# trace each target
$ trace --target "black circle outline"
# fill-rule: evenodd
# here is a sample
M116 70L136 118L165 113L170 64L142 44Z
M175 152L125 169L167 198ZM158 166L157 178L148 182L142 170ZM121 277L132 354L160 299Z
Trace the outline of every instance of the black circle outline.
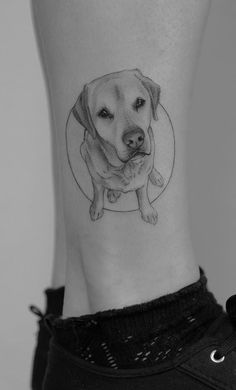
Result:
M174 147L174 151L173 162L171 172L168 180L163 190L158 194L156 198L155 198L150 202L151 204L155 202L165 191L168 186L171 179L172 178L175 164L176 153L175 148L176 150L176 143L174 129L170 116L167 111L161 103L159 103L159 104L162 108L166 114L170 123L172 132L173 133ZM73 170L69 155L68 142L68 124L70 117L72 113L72 108L69 112L66 122L66 128L65 135L66 147L67 157L71 172L76 183L80 190L83 194L89 201L91 203L92 201L84 191L77 180ZM140 209L138 208L130 210L115 210L109 209L104 207L103 209L107 211L115 212L120 213L124 213L137 211Z

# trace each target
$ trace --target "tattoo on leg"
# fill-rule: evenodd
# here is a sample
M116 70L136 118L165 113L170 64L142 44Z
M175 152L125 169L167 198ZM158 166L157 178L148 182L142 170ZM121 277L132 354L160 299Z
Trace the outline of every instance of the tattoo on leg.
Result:
M140 210L141 216L144 221L154 225L157 221L157 211L151 204L161 195L169 183L173 172L175 156L175 140L173 128L169 115L160 103L160 86L151 79L145 76L137 68L108 74L98 78L85 85L69 115L66 128L66 137L68 161L77 184L87 198L91 201L90 212L91 221L99 220L103 215L104 209L123 212L127 211ZM92 184L92 196L87 194L90 190L83 188L79 171L78 153L75 147L78 130L78 122L84 129L84 137L80 144L80 151L84 166ZM161 142L156 141L157 136L153 130L160 113L162 117L162 125L165 129ZM129 197L129 201L138 204L138 208L133 206L119 206L123 197ZM164 155L165 163L156 157L162 153L158 143L162 143L166 149ZM73 126L76 132L69 129L72 116L74 119ZM131 194L137 194L136 201L133 195L131 200Z

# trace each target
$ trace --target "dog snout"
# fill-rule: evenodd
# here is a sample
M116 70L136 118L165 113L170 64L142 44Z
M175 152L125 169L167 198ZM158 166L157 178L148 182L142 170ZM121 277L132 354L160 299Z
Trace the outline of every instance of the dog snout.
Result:
M129 148L133 150L135 150L139 148L143 145L145 136L144 131L141 129L137 128L128 131L124 133L122 139L125 145Z

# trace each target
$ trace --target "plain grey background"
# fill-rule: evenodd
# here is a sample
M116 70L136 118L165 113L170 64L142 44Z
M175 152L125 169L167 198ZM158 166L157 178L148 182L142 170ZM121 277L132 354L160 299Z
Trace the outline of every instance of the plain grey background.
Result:
M0 237L1 247L0 298L1 311L0 332L0 388L6 390L28 390L32 352L35 340L36 320L28 311L28 304L34 303L44 308L43 289L49 286L53 255L54 219L50 134L46 94L42 72L36 46L28 1L2 0L0 7L0 56L0 95L1 129L0 155L1 183L0 199L1 225ZM191 233L197 259L206 271L210 288L223 305L228 297L236 292L236 133L235 129L236 123L236 0L213 0L212 5L199 62L190 116L190 125L188 137L188 176L190 204Z

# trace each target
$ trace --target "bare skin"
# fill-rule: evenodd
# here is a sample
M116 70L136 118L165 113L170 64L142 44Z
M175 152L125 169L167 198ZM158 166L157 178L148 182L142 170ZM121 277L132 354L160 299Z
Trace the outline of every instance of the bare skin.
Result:
M193 253L189 232L185 166L186 151L185 146L188 127L188 110L197 57L210 1L180 0L149 0L145 2L138 0L104 0L92 1L34 0L33 5L34 14L38 27L41 53L44 59L50 93L51 106L55 120L54 132L59 159L58 168L61 174L61 186L65 225L66 247L68 253L64 318L111 308L118 308L150 300L175 291L199 279L199 268ZM161 102L167 109L174 127L176 139L176 155L174 172L168 188L157 201L149 205L146 185L137 189L137 198L141 211L122 213L102 210L102 201L103 189L96 184L93 189L97 200L95 208L77 187L68 163L65 139L65 125L68 114L84 85L97 77L121 70L137 68L161 86ZM157 166L149 175L149 182L161 187L165 178ZM110 188L108 195L111 202L119 201L120 192L118 188ZM95 126L105 138L105 126L101 118L96 117ZM95 220L104 212L103 216L95 222L89 217L88 208ZM122 180L125 176L117 174L117 181ZM147 223L140 217L140 212L144 218L152 223Z

